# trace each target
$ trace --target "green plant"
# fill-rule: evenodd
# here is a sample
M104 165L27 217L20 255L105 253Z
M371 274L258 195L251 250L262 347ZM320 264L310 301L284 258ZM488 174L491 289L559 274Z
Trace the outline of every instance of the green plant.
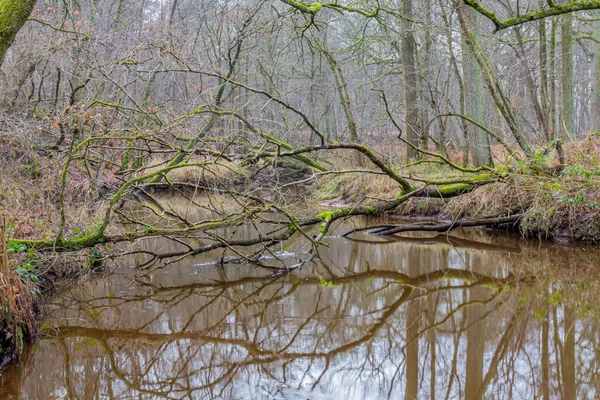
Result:
M583 167L579 165L571 165L564 167L561 173L562 176L574 176L586 178L589 178L595 175L597 175L597 171L593 171L586 169Z
M15 272L19 274L21 278L25 280L27 279L32 281L36 283L39 279L35 273L36 269L34 265L28 262L25 262L15 268Z
M33 282L37 282L39 279L34 271L36 271L35 260L37 256L37 251L34 249L28 249L25 245L21 244L16 244L8 248L8 252L16 254L21 254L27 252L27 257L22 263L17 265L14 269L16 273L18 273L22 280L30 280Z

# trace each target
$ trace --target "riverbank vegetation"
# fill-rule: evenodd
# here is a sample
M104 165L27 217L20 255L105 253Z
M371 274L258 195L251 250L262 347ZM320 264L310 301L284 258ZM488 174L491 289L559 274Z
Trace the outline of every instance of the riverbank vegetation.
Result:
M276 274L287 273L314 259L335 222L360 215L396 214L433 218L438 231L464 226L502 226L518 230L525 236L600 243L600 42L598 2L553 3L449 1L403 2L307 3L287 0L228 2L174 0L136 4L118 1L95 5L71 1L38 3L26 24L21 13L10 13L11 1L0 2L0 54L5 57L0 95L0 209L6 223L5 291L20 296L2 310L33 306L36 280L49 284L60 276L76 276L124 255L136 255L137 267L151 270L183 258L213 251L272 270ZM305 240L311 254L292 266L263 261L273 247L291 239ZM206 219L192 220L160 199L163 191L180 193L208 212ZM153 252L136 249L137 242L154 237L169 238L179 249ZM370 232L389 235L406 230L424 230L423 225L374 227ZM244 225L257 226L255 237L238 239L235 228ZM321 203L322 209L299 212L298 203ZM36 331L22 312L21 332ZM3 337L15 339L10 323Z

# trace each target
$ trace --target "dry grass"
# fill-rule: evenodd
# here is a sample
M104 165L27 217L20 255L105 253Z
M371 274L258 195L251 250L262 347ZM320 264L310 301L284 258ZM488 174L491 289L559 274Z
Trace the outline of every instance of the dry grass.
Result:
M320 200L341 199L354 202L371 201L376 200L393 198L398 192L397 183L386 175L364 174L353 173L330 176L320 180L316 186L318 190L317 196Z
M173 182L186 183L211 187L218 185L219 183L227 184L233 182L242 180L249 172L238 162L229 162L223 159L216 164L212 164L205 167L195 166L183 167L174 169L166 174L169 181ZM154 167L144 169L142 173L149 174L158 171L166 166L168 160L161 158L154 158L150 164ZM198 157L189 161L189 163L201 163L208 160Z
M530 183L528 179L522 177L518 177L510 182L489 184L478 188L467 195L452 198L448 200L442 211L443 218L451 219L478 218L519 212L528 207L532 200Z
M0 366L17 357L22 351L24 342L34 342L37 334L37 323L35 317L35 308L34 299L31 293L33 288L32 285L25 283L16 272L12 271L6 273L0 273Z

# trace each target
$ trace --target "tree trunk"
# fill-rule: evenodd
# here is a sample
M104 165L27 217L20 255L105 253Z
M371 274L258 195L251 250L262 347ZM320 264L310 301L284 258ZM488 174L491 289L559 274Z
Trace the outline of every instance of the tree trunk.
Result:
M540 66L540 99L543 117L545 122L545 131L544 133L547 143L554 139L553 128L553 121L551 118L549 99L549 88L548 84L549 80L548 63L548 52L547 39L546 20L541 20L539 23L539 30L540 46L539 50Z
M550 116L552 124L553 138L556 142L556 147L560 165L565 163L563 150L561 145L560 138L562 128L557 126L557 122L558 118L557 114L557 103L556 62L557 57L556 52L557 44L557 40L558 18L554 18L552 21L552 25L550 41L550 69L551 73L550 80Z
M516 55L526 75L525 78L525 86L527 90L529 99L534 109L536 117L538 121L538 125L541 132L540 139L545 138L547 143L549 140L547 126L547 120L539 100L538 99L537 85L536 84L533 70L531 69L527 60L527 55L520 27L515 27L514 31L518 42L518 46L515 50ZM543 65L541 62L540 67L540 90L543 94L544 77ZM540 48L543 48L543 44L540 40ZM542 36L540 30L540 39Z
M7 51L12 44L17 34L29 17L35 5L36 0L2 0L0 3L0 67L2 64Z
M343 72L337 61L333 56L315 36L314 40L320 50L328 61L331 70L334 78L334 82L338 93L340 104L342 107L347 122L350 135L350 140L354 143L358 142L358 135L355 120L352 111L352 106L350 96L348 90L346 81L344 77Z
M420 146L421 131L419 98L418 81L418 75L415 62L416 44L414 37L412 20L413 16L413 7L412 0L403 0L402 2L404 19L402 19L402 43L401 56L403 68L404 97L405 113L405 124L406 140L415 146ZM420 153L408 145L407 152L407 156L408 160L413 160L420 157Z
M465 31L463 29L462 38L463 66L463 72L465 92L465 106L467 115L483 125L485 125L484 104L483 75L475 57L473 47L468 44ZM469 126L469 136L471 145L472 161L475 166L487 165L491 166L493 162L491 156L489 135L477 126ZM464 14L468 26L476 39L477 37L477 27L478 13L470 9L464 9ZM465 78L470 76L470 80Z
M468 45L472 48L473 54L482 72L491 95L495 103L521 149L528 155L532 154L531 148L525 138L509 101L502 90L500 83L489 60L485 55L476 36L471 30L465 10L461 1L454 0L454 4L456 8L464 37Z
M594 48L592 84L591 114L591 132L600 132L600 42L595 42ZM600 21L594 21L595 29L595 36L600 39Z
M561 122L562 140L567 141L575 137L575 121L574 98L573 52L573 32L572 23L573 19L572 14L565 14L562 18L562 27L561 32L562 38L562 115Z
M446 31L446 37L450 60L456 77L459 90L459 95L460 113L466 116L465 94L463 78L455 56L453 43L452 30L448 29ZM463 166L466 167L469 161L469 151L468 128L468 124L466 119L462 118L460 120L463 143L462 147L463 157ZM449 27L451 26L450 22L445 10L445 5L443 0L439 0L439 3L445 25Z
M428 148L429 140L431 134L430 130L430 126L427 125L429 121L429 105L427 100L432 92L432 70L433 48L431 27L433 26L432 21L432 16L433 12L432 7L431 0L426 0L426 20L424 46L423 46L425 50L420 69L422 73L420 77L421 96L420 100L421 110L421 116L422 128L420 146L425 149Z

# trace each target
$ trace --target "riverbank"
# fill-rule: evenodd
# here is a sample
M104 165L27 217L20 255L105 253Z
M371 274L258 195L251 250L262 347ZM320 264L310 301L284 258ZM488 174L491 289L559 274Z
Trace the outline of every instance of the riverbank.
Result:
M600 244L600 169L597 164L597 156L591 154L578 159L579 163L575 163L559 171L553 164L541 165L515 165L509 169L504 167L496 170L503 175L494 182L479 185L459 195L446 198L424 197L413 196L388 213L392 215L450 221L521 215L518 223L512 226L525 237L537 239L555 240L559 242ZM399 195L398 184L388 176L379 174L375 175L344 174L324 177L312 186L312 193L317 201L334 204L330 207L374 204L383 201L390 201ZM473 174L458 174L449 167L437 164L406 170L407 178L418 177L414 182L469 178ZM599 139L594 139L596 147Z
M10 247L5 240L6 225L0 225L0 369L9 364L20 359L26 344L37 343L39 331L39 324L41 319L40 310L46 297L52 295L62 289L64 285L92 274L95 267L90 261L90 252L80 252L76 254L40 254L30 249Z

